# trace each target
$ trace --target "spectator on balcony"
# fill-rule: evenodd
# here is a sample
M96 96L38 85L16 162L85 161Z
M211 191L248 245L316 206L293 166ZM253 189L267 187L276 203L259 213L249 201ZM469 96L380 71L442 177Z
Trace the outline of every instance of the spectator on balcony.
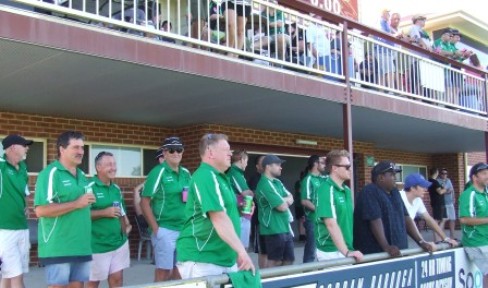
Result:
M374 52L369 50L370 51L366 50L365 55L365 60L360 63L359 67L360 79L363 81L375 84L379 83L378 82L378 76L379 66L377 61L374 56ZM361 85L366 88L370 88L370 86L366 85Z
M311 63L311 61L307 60L306 47L306 38L305 31L302 27L301 29L295 21L289 27L289 32L291 39L291 55L287 57L289 62L303 66L306 66L307 63Z
M307 48L310 53L309 57L312 61L311 65L315 65L315 67L322 71L325 71L325 57L331 54L330 46L330 42L329 35L330 29L318 22L311 22L306 31L306 38ZM311 13L310 15L318 21L322 21L322 16ZM309 66L308 62L306 66Z
M433 44L433 47L434 51L442 56L449 58L455 59L456 58L455 51L455 46L451 43L451 39L453 36L452 32L453 33L452 29L448 28L442 32L441 37L435 40Z
M263 45L271 48L272 53L276 53L275 54L279 60L285 60L287 49L291 44L291 40L290 36L286 34L285 25L285 20L284 15L282 10L269 6L262 6L263 8L261 15L267 19L268 31L264 31L270 33L263 38ZM269 3L277 4L277 0L273 0Z
M210 39L211 43L218 44L224 44L226 37L226 27L223 6L219 1L211 0L209 4L209 17Z
M201 40L205 41L209 38L204 38L204 31L206 24L208 7L207 0L193 0L189 1L190 5L188 5L189 10L188 11L188 19L190 23L191 28L189 32L190 37ZM199 45L193 45L195 49Z
M404 249L408 248L407 234L417 242L420 247L427 251L433 251L434 247L422 239L422 237L418 231L413 220L409 216L395 183L396 173L402 171L396 167L394 163L387 161L381 161L372 169L372 183L364 187L357 197L354 213L354 248L366 254L386 252L393 257L397 257L401 255L400 249Z
M325 57L324 56L325 71L341 76L343 75L342 60L341 46L341 42L339 41L332 40L330 43L330 54ZM336 77L326 75L325 77L323 78L332 80L337 81Z
M397 87L396 80L397 80L396 69L394 62L396 58L396 52L393 50L386 47L395 45L393 42L379 38L377 39L385 44L385 46L381 45L375 46L377 53L377 60L379 65L380 71L380 77L379 82L380 84L390 88L394 88ZM380 20L380 29L385 33L393 36L394 33L389 24L390 20L390 10L386 9L383 9Z
M160 30L166 32L171 33L172 29L172 25L170 21L164 20L161 25ZM167 37L162 36L161 38L160 36L161 41L172 43L176 43L175 39Z
M452 34L451 43L454 47L455 56L454 59L459 61L462 62L467 59L472 55L474 54L474 52L470 50L464 49L466 48L461 49L458 49L456 45L461 41L461 35L458 29L452 29Z
M409 33L408 33L410 37L410 42L413 44L430 51L432 50L432 44L431 39L428 33L424 30L426 19L426 17L421 15L417 15L412 17L412 22L413 24L410 29Z
M481 99L483 91L483 81L476 78L477 77L483 78L482 74L467 69L465 71L467 75L466 76L465 84L462 92L460 96L460 105L464 107L477 110L481 109ZM484 70L478 58L477 54L472 54L469 58L469 65L480 70Z
M124 21L132 24L145 26L146 22L146 16L145 11L141 9L136 7L135 9L133 8L126 9L115 14L113 18L116 19ZM131 29L121 28L121 31L136 35L143 36L145 34L141 31Z
M245 38L245 32L247 20L251 13L252 8L251 5L251 0L229 0L226 2L222 3L226 22L228 31L227 42L230 48L234 48L240 50L244 50ZM238 57L238 55L233 53L228 53L228 56L234 57Z
M341 31L336 31L335 35L330 42L331 52L331 58L335 58L332 55L334 53L337 55L341 56L341 60L342 58L342 35ZM354 58L352 46L351 42L348 42L348 52L347 59L348 71L349 75L351 78L355 78L355 73L358 67L356 62ZM332 67L333 65L330 61L326 61L326 68L329 69L327 67L331 67L331 70L326 70L330 72L335 68L337 67ZM342 75L342 63L341 65L340 72L336 74L338 74ZM331 48L334 47L334 49ZM326 59L328 59L327 56Z
M27 209L27 197L29 194L27 167L25 161L29 147L34 142L17 135L9 135L2 140L3 149L5 153L0 159L0 210L2 214L0 218L0 246L1 268L0 273L1 277L0 282L0 287L11 288L24 287L23 278L29 269L29 251L30 247L29 234L26 211Z

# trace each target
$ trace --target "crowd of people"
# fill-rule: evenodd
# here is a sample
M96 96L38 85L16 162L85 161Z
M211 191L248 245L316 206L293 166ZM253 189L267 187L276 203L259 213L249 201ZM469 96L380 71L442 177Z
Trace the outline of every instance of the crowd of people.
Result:
M256 58L240 55L227 49L206 48L193 42L183 40L182 44L226 54L230 57L246 59L265 65L271 65L303 73L316 74L318 69L322 78L340 82L347 69L350 78L360 82L362 87L377 89L389 88L385 92L396 93L410 93L476 110L484 109L483 90L483 76L478 72L462 69L451 62L430 57L432 54L413 51L376 34L363 39L350 35L348 40L349 54L342 55L342 34L339 28L327 25L327 19L312 13L306 16L311 18L286 16L276 0L269 0L267 4L259 4L259 12L253 10L252 0L199 0L180 2L186 10L183 17L175 23L171 23L170 3L164 2L146 7L134 5L115 13L112 17L123 21L168 33L186 33L183 36L239 50L243 50L283 62L268 61L260 57ZM436 39L424 29L427 18L422 15L413 15L411 27L402 29L399 25L402 19L400 13L393 13L388 9L382 9L377 29L404 42L414 45L459 63L463 62L485 72L485 66L481 64L478 56L473 51L458 47L462 37L458 29L445 28L440 36ZM109 25L108 27L166 42L177 43L176 38ZM434 77L432 71L425 67L433 68L421 59L429 59L443 64L444 77L438 75ZM173 30L173 24L178 24L177 28ZM343 65L343 57L347 58Z
M136 189L136 213L140 213L138 221L145 222L151 234L155 267L154 282L226 274L232 278L259 283L259 271L254 265L248 253L250 238L256 238L253 245L259 254L259 268L292 265L295 260L293 217L291 210L295 199L280 179L284 161L275 155L262 155L256 158L257 173L249 180L244 177L250 155L243 150L232 151L226 135L209 133L202 137L198 145L201 163L192 174L180 164L186 147L179 137L167 137L156 154L159 164L151 170L145 182ZM381 161L372 168L371 181L357 193L354 208L352 190L345 184L351 180L351 156L346 150L331 150L325 156L310 155L299 184L300 202L304 210L306 237L303 262L323 261L351 257L360 263L365 254L386 252L393 257L401 256L401 250L408 248L408 235L425 251L436 251L436 245L423 239L414 221L418 217L423 218L439 241L458 247L460 241L453 238L456 215L454 210L455 192L446 169L432 169L428 181L419 173L407 174L402 192L396 188L396 174L401 171L391 161ZM126 205L120 187L114 183L118 166L112 153L103 151L94 158L96 174L89 180L79 167L84 157L84 135L78 132L68 131L59 136L56 144L58 158L39 173L35 188L34 209L39 221L38 258L44 267L48 287L98 287L100 282L107 280L110 287L123 286L123 271L131 265L127 233L133 228L127 218ZM29 250L29 232L27 226L28 169L25 163L29 146L34 142L17 135L8 135L2 142L5 153L0 159L0 233L1 287L23 287L23 274L28 272ZM459 217L463 231L462 241L468 256L480 269L484 275L488 275L488 231L488 199L485 187L488 183L488 164L478 163L471 168L469 181L459 198ZM422 199L429 190L433 217L428 212ZM450 221L450 237L444 234L445 221Z

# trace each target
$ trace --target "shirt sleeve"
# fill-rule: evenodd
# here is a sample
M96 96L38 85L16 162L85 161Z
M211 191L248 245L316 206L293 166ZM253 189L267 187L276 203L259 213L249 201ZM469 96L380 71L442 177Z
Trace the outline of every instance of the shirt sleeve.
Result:
M376 188L372 186L366 186L361 193L365 193L362 196L363 201L362 202L362 220L366 220L368 221L375 220L381 218L381 208L378 197L375 194L377 188Z
M39 206L48 205L52 203L54 198L55 192L55 168L49 170L45 170L39 174L36 182L35 189L34 206Z
M475 201L476 197L476 192L473 190L469 190L462 193L459 199L459 217L474 217L476 216L475 209L476 202Z
M217 181L217 176L214 172L210 172L210 174L206 177L205 181L193 181L190 189L193 189L195 191L190 191L190 193L194 192L196 194L197 198L201 205L202 213L214 212L225 211L225 204L223 199L222 190L221 184ZM231 187L228 188L231 189Z
M311 188L312 190L311 183L311 177L307 176L301 180L300 183L300 196L301 200L312 200L311 195L312 197L312 193Z
M317 191L317 199L316 214L318 218L337 218L335 209L334 196L334 191L331 185L327 183L322 183L319 187Z
M149 174L144 185L143 190L141 194L142 197L148 197L152 198L157 191L162 179L164 171L164 167L159 167L159 169L153 169Z
M279 206L284 203L284 201L282 197L276 189L270 182L271 181L267 180L265 185L263 185L262 191L261 191L266 200L271 208L275 208Z

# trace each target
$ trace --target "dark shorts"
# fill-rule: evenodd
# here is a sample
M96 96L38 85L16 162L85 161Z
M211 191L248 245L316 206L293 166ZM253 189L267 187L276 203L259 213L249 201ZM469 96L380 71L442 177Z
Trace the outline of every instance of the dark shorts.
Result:
M446 212L445 205L437 205L432 207L433 214L433 218L440 221L441 220L447 218L447 214Z
M277 261L286 261L293 262L295 259L294 253L294 249L293 236L289 233L281 233L283 234L266 235L265 239L267 250L268 260Z
M223 11L225 11L227 9L236 11L237 16L241 16L249 17L251 13L251 6L249 5L245 5L239 4L237 5L235 4L231 1L227 1L222 4Z

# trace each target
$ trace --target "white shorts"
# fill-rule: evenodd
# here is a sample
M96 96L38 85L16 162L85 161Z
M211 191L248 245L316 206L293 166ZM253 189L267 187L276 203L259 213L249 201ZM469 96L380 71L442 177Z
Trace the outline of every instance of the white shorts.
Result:
M109 275L117 272L127 268L130 266L130 254L128 242L127 240L123 245L116 250L104 253L97 253L92 255L93 260L92 261L89 280L92 281L102 281L108 279Z
M0 229L0 257L2 261L1 270L0 271L2 278L12 278L27 273L29 270L29 252L30 248L29 233L29 229L21 230L10 230Z
M318 261L325 261L337 259L342 259L346 258L343 254L338 251L332 252L325 252L318 249L316 251Z
M211 276L220 275L232 272L237 272L238 270L237 263L230 267L224 267L209 263L202 263L190 261L184 262L178 262L177 267L182 279L187 279L199 277Z
M456 214L455 209L453 204L447 204L445 205L447 218L450 220L456 220Z
M159 226L156 237L152 232L151 240L154 250L156 268L159 269L170 270L174 268L176 264L176 242L179 236L180 232L178 231L167 229Z

